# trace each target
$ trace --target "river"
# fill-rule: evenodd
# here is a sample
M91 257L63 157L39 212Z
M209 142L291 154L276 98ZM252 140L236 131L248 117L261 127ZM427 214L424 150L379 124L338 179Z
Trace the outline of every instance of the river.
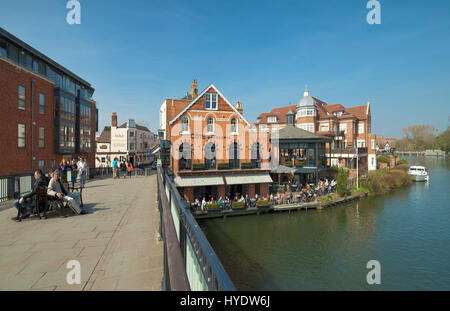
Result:
M424 165L429 169L430 181L426 183L416 183L406 188L398 189L387 195L371 197L328 209L296 212L235 217L199 221L200 225L238 290L450 290L450 206L449 201L450 159L436 158L407 158L411 163ZM366 280L369 270L366 266L369 260L378 260L381 266L381 285L369 285Z

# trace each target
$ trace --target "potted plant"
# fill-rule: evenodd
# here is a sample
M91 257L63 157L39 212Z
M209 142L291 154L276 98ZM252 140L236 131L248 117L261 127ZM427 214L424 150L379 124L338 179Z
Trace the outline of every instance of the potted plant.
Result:
M232 208L233 210L237 210L244 209L245 207L245 206L244 202L238 201L233 201L232 204Z
M241 168L244 169L248 169L252 168L252 163L250 162L244 162L241 164Z
M221 211L221 207L219 203L208 203L206 206L206 210L209 212L216 212Z
M205 168L205 164L203 163L195 163L197 164L193 164L193 169L196 170L203 170Z
M218 169L220 170L229 169L229 164L227 163L219 163L218 165Z
M268 208L269 206L269 201L267 200L258 200L256 205L258 209L259 208Z

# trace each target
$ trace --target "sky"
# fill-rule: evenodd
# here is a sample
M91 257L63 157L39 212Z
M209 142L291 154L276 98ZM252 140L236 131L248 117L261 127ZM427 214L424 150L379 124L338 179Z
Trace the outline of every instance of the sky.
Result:
M198 79L200 92L212 82L231 103L243 102L244 116L253 123L259 114L280 106L295 104L300 100L307 85L311 95L330 104L340 103L345 106L365 105L369 100L371 105L373 133L390 137L401 137L402 128L415 124L427 124L435 126L441 131L449 127L450 115L450 1L394 0L381 0L381 25L369 25L365 19L369 11L366 0L266 1L262 0L220 1L169 0L163 1L139 0L78 0L81 5L81 25L69 25L66 21L68 0L0 0L0 26L89 82L95 89L94 98L99 106L99 129L111 125L111 114L116 111L120 123L132 118L156 132L159 126L159 107L166 98L179 98L188 93L192 79Z

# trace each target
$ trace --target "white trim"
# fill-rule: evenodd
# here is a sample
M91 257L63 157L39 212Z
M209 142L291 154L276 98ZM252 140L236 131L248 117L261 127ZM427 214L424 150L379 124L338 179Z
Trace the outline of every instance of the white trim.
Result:
M215 85L211 83L201 94L188 105L176 116L170 121L169 120L169 125L171 125L182 115L191 107L211 88L213 88L225 101L234 111L249 127L251 125L250 124L244 117L227 99L215 86ZM217 106L219 104L219 100L218 102Z

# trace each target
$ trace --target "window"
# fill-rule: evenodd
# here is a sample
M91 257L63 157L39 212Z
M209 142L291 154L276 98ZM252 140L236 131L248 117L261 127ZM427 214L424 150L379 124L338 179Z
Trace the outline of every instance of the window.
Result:
M130 137L134 137L135 134L132 130L130 133Z
M364 133L364 123L359 123L358 126L358 133L360 134Z
M45 131L44 127L39 127L39 148L45 148Z
M51 169L52 171L55 170L56 166L56 161L57 160L53 159L49 162L51 162L50 165L51 165Z
M343 148L347 148L347 142L345 139L343 142Z
M371 148L372 150L375 149L375 141L373 138L371 141Z
M106 163L106 158L104 157L102 157L101 160L102 163Z
M130 143L130 150L135 150L135 143Z
M25 110L26 108L26 90L24 86L19 85L18 90L18 108L22 110Z
M238 133L237 119L236 118L232 118L231 123L231 133Z
M365 147L365 140L358 140L357 145L359 147Z
M273 123L277 122L277 117L275 116L270 116L267 118L267 122L269 123Z
M374 162L375 158L373 157L371 157L371 165L373 166L376 164Z
M302 108L300 111L300 116L315 116L316 114L316 110L313 108L306 108L308 109Z
M41 93L39 95L39 110L40 114L44 114L45 112L45 95Z
M8 44L7 47L7 55L9 59L16 63L18 63L18 58L19 58L18 54L18 50L17 47L11 44Z
M212 117L208 117L207 120L207 133L214 133L214 119Z
M0 39L0 56L6 58L7 58L7 49L6 42Z
M327 132L329 131L329 124L321 124L320 127L320 131Z
M45 164L44 160L39 160L39 169L43 171L45 171Z
M312 132L314 133L315 131L314 127L314 123L303 123L305 124L301 124L300 123L299 128L307 131Z
M347 124L340 124L339 127L339 131L344 131L342 132L347 133Z
M189 121L188 117L184 116L181 121L181 132L184 133L188 133L189 131Z
M18 124L18 147L21 148L25 148L26 137L25 126L24 124Z
M217 109L217 94L215 93L206 93L205 98L205 109Z

